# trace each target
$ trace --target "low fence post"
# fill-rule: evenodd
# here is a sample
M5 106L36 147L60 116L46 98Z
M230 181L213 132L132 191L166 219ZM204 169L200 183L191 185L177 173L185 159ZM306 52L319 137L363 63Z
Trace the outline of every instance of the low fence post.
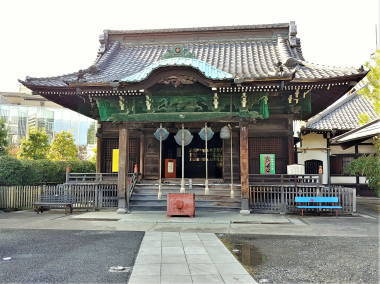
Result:
M356 213L356 188L353 188L352 193L353 194L352 199L352 203L353 201L352 206L352 210L353 212L351 213Z

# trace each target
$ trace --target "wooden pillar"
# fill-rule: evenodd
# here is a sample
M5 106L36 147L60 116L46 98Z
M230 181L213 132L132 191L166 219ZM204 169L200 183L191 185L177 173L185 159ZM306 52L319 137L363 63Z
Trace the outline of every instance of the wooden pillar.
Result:
M96 153L96 173L101 173L102 169L102 138L97 136Z
M240 163L241 183L242 205L242 209L241 213L249 213L249 208L248 204L249 198L249 175L248 177L249 172L248 141L248 124L246 123L242 123L241 121L240 126Z
M294 136L293 129L293 118L289 118L288 123L289 134L288 139L288 165L294 164L295 162L294 155L295 157L294 146L294 139L293 134Z
M118 176L118 208L117 213L127 213L129 204L128 179L129 154L129 141L127 125L123 124L119 128L119 153Z
M141 178L143 178L144 174L144 148L145 142L144 138L144 133L141 133L140 136L140 152L139 150L140 155L139 170L139 171L141 174Z

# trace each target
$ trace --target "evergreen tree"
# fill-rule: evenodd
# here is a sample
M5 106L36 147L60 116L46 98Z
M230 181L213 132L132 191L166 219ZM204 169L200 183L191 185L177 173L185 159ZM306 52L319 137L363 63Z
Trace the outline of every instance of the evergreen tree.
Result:
M50 149L48 155L48 159L56 161L71 161L78 160L78 150L76 145L75 145L73 136L70 132L62 131L56 135L50 147Z
M20 152L19 157L23 159L30 159L34 160L41 159L45 159L49 149L48 134L43 130L39 130L35 128L29 129L29 134L27 138L25 138L21 141Z

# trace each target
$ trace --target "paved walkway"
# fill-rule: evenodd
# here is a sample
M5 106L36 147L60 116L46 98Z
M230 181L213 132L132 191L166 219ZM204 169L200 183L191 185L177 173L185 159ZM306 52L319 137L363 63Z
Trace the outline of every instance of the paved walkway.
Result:
M147 283L152 284L158 283L162 284L167 283L183 284L188 283L202 283L206 284L219 283L245 283L243 284L257 283L215 235L211 233L154 232L146 232L139 251L129 282L131 284Z
M212 212L202 211L197 212L195 217L168 217L166 212L158 211L136 211L126 214L117 214L115 210L107 211L89 212L78 215L72 215L72 219L81 220L118 220L124 223L153 224L172 224L176 223L189 224L261 224L287 224L291 223L290 219L287 216L278 214L259 214L241 215L237 212L223 211Z

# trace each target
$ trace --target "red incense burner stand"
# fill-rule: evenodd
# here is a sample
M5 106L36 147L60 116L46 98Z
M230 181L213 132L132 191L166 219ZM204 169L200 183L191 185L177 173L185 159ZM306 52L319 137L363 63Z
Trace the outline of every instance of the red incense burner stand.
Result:
M167 195L167 216L185 216L194 217L195 215L195 195L193 194L177 193L170 193L168 194Z

